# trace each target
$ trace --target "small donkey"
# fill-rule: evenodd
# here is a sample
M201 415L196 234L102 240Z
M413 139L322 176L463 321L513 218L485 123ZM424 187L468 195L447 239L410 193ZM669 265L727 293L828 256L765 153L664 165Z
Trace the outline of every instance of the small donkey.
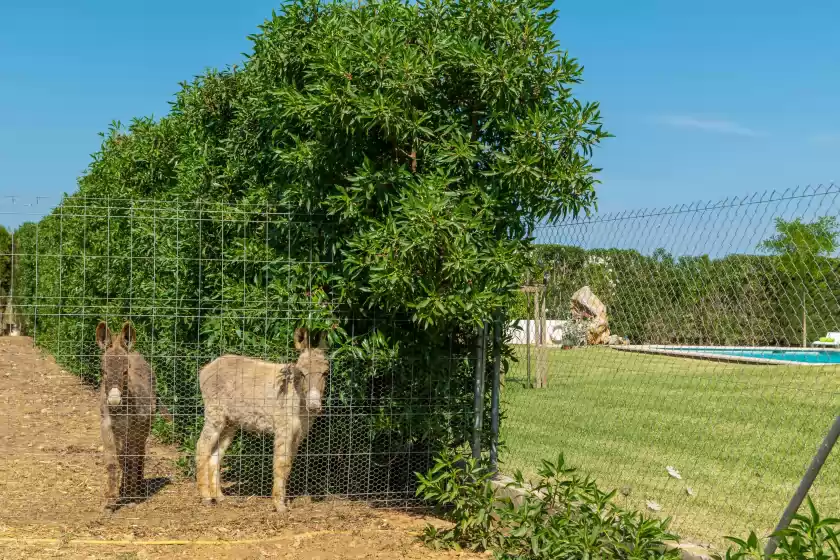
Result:
M310 338L307 329L296 329L294 335L295 347L300 353L297 363L279 364L241 356L223 355L202 368L199 374L200 386L205 408L204 426L197 444L196 453L198 489L204 504L212 504L223 498L220 471L223 456L240 427L245 431L274 434L273 499L277 512L285 512L286 484L298 447L321 411L323 391L330 366L327 355L326 334L319 336L313 349L310 345Z
M156 409L155 379L150 366L140 354L132 350L136 340L136 332L132 325L126 321L119 333L113 335L103 320L96 328L96 342L104 350L101 360L102 379L100 393L101 428L107 475L106 500L105 510L115 510L121 498L141 497L144 493L144 469L145 447ZM119 468L122 472L122 483L119 484Z

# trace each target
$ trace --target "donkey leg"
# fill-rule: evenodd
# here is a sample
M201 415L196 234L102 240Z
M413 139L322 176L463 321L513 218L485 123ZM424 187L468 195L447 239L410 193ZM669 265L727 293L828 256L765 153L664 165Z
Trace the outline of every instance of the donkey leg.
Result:
M285 503L286 495L286 485L292 466L297 447L296 442L297 436L290 427L285 429L278 429L275 434L273 464L273 484L272 495L276 511L280 513L287 511L287 507Z
M116 510L120 494L120 466L116 453L111 453L105 452L105 463L106 473L105 510Z
M203 503L208 505L213 503L213 495L211 490L212 480L212 473L211 456L217 445L221 430L221 422L215 421L212 417L205 416L204 426L196 445L196 458L197 480L198 489Z
M141 425L136 430L132 430L129 439L127 447L129 470L124 476L127 480L127 497L132 498L145 498L144 464L145 456L145 447L148 431L147 426Z
M237 430L237 426L226 426L222 431L216 447L211 456L212 473L211 490L213 498L219 501L224 500L221 484L221 464L224 457L225 453L231 444L236 434Z
M101 424L101 433L103 444L104 461L106 470L105 509L112 510L116 508L119 495L120 474L117 444L110 419L105 419Z

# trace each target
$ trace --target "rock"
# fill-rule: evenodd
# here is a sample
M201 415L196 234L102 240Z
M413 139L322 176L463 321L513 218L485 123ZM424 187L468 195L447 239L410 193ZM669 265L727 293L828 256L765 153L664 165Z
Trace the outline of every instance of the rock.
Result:
M559 326L555 326L551 331L550 336L552 343L557 344L563 344L567 337L564 327Z
M586 324L586 342L591 345L602 344L609 344L610 338L606 306L598 299L589 286L584 286L573 294L571 298L571 318L577 322Z
M620 336L613 334L609 336L608 344L611 345L619 345L623 344L623 340Z

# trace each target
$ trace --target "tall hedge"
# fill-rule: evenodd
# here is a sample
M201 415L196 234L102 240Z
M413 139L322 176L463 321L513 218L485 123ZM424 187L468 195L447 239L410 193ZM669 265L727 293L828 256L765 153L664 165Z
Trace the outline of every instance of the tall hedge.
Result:
M196 385L197 367L225 351L286 360L291 328L304 323L331 330L334 359L326 414L306 443L307 460L296 462L296 479L308 491L369 494L375 491L408 491L412 472L424 468L431 451L462 443L470 432L472 350L476 325L508 307L530 244L525 234L534 224L589 210L595 199L591 151L604 137L597 105L575 100L570 87L580 81L581 67L562 50L550 29L556 17L547 0L518 0L323 2L290 1L252 36L253 51L241 67L209 72L182 86L167 116L112 126L75 192L41 222L20 228L27 255L20 274L29 315L40 342L78 373L96 380L96 352L90 343L96 321L132 319L139 328L140 348L151 358L163 397L177 417L174 436L188 449L200 425L201 404Z

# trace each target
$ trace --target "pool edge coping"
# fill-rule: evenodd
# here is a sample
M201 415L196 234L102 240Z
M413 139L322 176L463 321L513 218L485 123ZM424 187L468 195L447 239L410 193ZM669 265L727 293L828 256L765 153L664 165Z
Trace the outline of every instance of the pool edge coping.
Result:
M659 345L624 345L622 346L609 346L615 350L685 358L734 363L748 363L760 365L815 366L830 366L839 364L833 364L806 362L799 362L787 360L780 360L739 356L728 356L709 352L687 351L680 351L679 349L665 348ZM755 350L792 350L803 351L802 347L752 347L720 346L719 350L742 350L746 349ZM679 348L710 348L706 346L683 346ZM820 351L829 351L840 352L840 349L820 349Z

